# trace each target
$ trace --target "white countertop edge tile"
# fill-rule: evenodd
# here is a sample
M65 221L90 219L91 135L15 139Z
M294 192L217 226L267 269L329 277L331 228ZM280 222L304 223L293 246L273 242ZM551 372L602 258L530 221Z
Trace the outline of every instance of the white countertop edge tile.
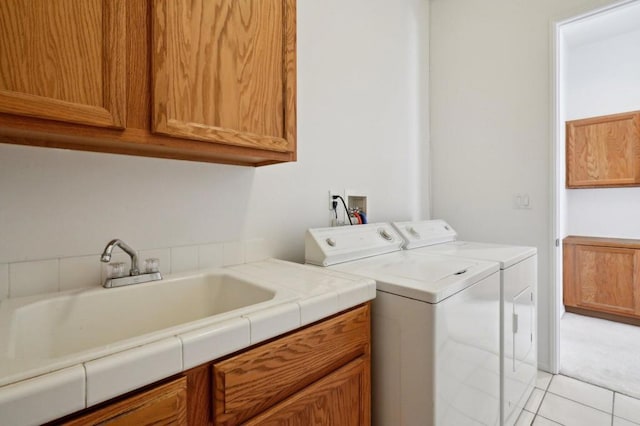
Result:
M0 425L9 425L16 426L40 424L67 415L85 408L85 371L82 365L77 365L72 367L9 385L0 388Z
M350 308L376 298L376 286L374 281L370 282L364 281L362 282L354 283L347 288L343 288L338 290L339 301L338 312L346 310Z
M182 372L182 348L180 340L176 336L165 339L84 363L86 374L86 401L88 407L178 373Z
M251 345L296 329L301 326L300 319L300 307L297 302L283 304L242 316L250 321L250 325Z
M300 317L301 327L323 319L339 312L339 296L337 292L333 291L331 292L327 292L321 295L301 299L298 303L300 310Z
M248 318L236 318L225 321L213 325L209 327L182 334L178 336L182 342L183 364L183 369L186 370L216 359L233 352L244 348L250 346L251 342L250 327L250 322Z

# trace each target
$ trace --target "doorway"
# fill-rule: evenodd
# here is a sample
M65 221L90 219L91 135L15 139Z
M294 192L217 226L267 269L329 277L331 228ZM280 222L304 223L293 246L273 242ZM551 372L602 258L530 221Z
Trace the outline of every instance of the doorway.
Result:
M611 345L598 346L599 343L610 343L613 335L627 336L628 342L635 337L640 342L640 328L616 323L608 325L601 320L565 314L563 302L563 267L562 239L568 235L580 235L640 239L640 188L576 189L565 189L565 121L636 110L640 110L640 0L630 0L555 23L552 27L553 50L553 153L555 173L553 179L553 237L558 247L552 260L553 280L555 284L552 303L551 336L551 372L577 374L575 369L567 368L567 362L578 364L576 356L600 354L601 362L585 358L585 365L607 369L605 360L624 352L615 344L625 338L621 337ZM596 371L595 377L577 377L607 387L606 376L600 381L596 376L604 374ZM590 329L583 337L581 347L578 330ZM615 364L638 364L628 362L623 355ZM603 327L604 338L597 338L594 333ZM562 339L563 333L571 333L572 339ZM635 55L623 56L630 49L634 49ZM635 373L622 371L623 376L631 377ZM637 373L640 378L640 365Z

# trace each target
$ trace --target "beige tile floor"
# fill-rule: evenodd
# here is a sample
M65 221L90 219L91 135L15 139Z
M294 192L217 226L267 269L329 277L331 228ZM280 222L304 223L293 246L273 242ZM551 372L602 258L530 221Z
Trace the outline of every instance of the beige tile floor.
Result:
M544 372L539 372L536 386L517 422L516 426L532 425L539 426L554 425L577 426L629 426L640 425L640 400L600 387L596 386L562 375L554 375Z

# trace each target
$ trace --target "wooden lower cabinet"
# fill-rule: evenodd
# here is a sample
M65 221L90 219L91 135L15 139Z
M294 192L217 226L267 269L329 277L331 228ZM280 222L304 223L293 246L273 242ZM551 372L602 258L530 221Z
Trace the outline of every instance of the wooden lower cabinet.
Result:
M304 426L308 425L357 426L370 426L370 359L371 353L370 302L332 317L232 355L188 370L178 376L104 404L52 423L58 425L183 425L197 426L272 425Z
M634 323L640 322L640 240L569 236L563 241L564 255L563 267L564 273L564 303L567 311L603 317L608 319Z
M66 426L97 425L124 426L129 425L187 425L187 406L186 402L187 390L187 382L184 376L171 381L107 406L69 421L58 423Z
M368 383L367 372L368 364L364 357L360 357L333 373L327 376L245 423L246 426L271 425L301 426L314 425L330 425L357 426L369 424L367 408L362 402L367 399Z

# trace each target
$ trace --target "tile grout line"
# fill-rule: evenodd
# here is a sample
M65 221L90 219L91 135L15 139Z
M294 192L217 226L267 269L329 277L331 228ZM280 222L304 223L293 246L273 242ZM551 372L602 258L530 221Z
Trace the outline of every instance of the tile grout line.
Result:
M595 407L573 399L569 397L562 395L556 393L551 391L545 391L545 397L547 392L555 396L574 402L581 405L585 407L591 408L606 414L610 414L613 415L613 403L612 405L612 409L611 413L608 412Z

